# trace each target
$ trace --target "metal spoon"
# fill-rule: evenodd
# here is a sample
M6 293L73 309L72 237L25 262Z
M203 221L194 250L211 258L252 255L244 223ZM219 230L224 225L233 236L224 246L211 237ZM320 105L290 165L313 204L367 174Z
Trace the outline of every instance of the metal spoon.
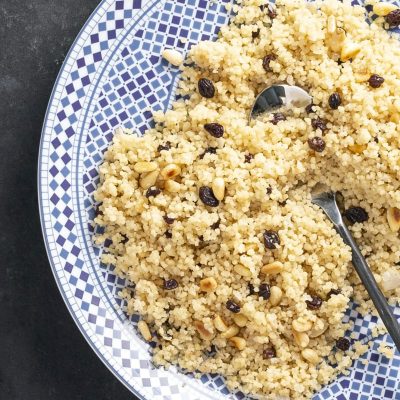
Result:
M365 259L350 232L344 223L340 212L336 202L336 193L331 191L329 187L323 184L317 184L312 191L312 202L322 208L334 225L337 231L347 245L348 244L352 250L352 262L360 278L375 306L382 320L393 340L400 353L400 327L398 322L379 287ZM270 113L276 111L282 107L305 107L312 103L312 97L304 90L296 86L284 85L273 85L263 90L257 97L250 113L250 120L255 118L265 113Z
M352 262L360 278L375 306L388 332L391 336L399 352L400 352L400 326L394 314L385 297L378 286L376 281L367 263L358 246L347 227L344 223L336 201L336 193L330 190L330 188L324 184L319 183L313 188L311 193L312 197L312 202L320 207L334 224L335 228L346 244L350 246L352 250Z
M304 90L300 87L282 84L276 84L265 89L258 95L250 112L250 119L254 119L262 114L275 111L282 107L305 107L312 103L312 97Z

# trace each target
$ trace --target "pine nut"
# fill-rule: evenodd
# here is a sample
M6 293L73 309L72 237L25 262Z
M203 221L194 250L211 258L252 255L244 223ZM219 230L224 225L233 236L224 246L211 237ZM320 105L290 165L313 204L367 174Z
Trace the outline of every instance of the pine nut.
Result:
M211 332L205 328L204 324L200 321L196 321L195 320L194 325L199 334L202 339L207 340L211 340L214 336L213 332Z
M221 332L226 332L228 329L227 325L225 323L222 318L218 315L214 318L214 325L217 330Z
M347 61L354 57L360 52L361 48L361 46L357 43L351 42L350 40L346 40L343 45L340 56L341 61Z
M167 191L171 193L176 193L180 191L180 189L181 185L177 182L172 180L167 180L164 185L164 189Z
M328 328L328 324L326 324L323 320L319 319L314 323L312 330L308 333L308 334L310 338L316 338L320 336L324 333L325 333Z
M221 334L221 337L228 339L234 336L239 332L239 328L235 325L231 325L226 331Z
M282 272L283 270L283 264L277 261L263 266L262 266L260 271L261 271L262 274L274 275Z
M270 289L270 295L269 302L272 306L276 306L279 305L282 299L283 294L281 289L280 288L276 286L272 286Z
M328 33L333 34L336 30L336 20L334 16L332 15L328 17L327 22L327 29Z
M251 277L252 275L250 269L240 264L236 265L235 264L234 268L233 268L236 273L244 277Z
M313 323L310 321L304 321L299 319L292 321L292 327L295 331L300 332L306 332L312 329Z
M246 340L240 337L235 336L231 338L230 337L229 342L239 350L241 351L242 350L246 347Z
M162 57L166 60L171 64L175 66L179 66L183 61L183 54L178 51L174 49L165 49L162 54Z
M152 335L146 322L142 320L141 319L138 323L138 329L143 338L147 341L151 341L152 337Z
M212 183L212 190L214 194L214 195L218 200L222 201L224 197L225 193L225 182L223 178L215 178Z
M309 337L306 333L302 332L298 332L294 330L292 331L295 343L300 347L304 348L308 346L310 339L309 341Z
M154 171L147 173L146 175L142 175L142 176L139 183L141 188L143 189L147 189L155 185L159 174L158 170L154 170Z
M216 289L218 285L216 281L213 277L207 277L209 278L205 278L200 281L200 290L204 292L212 292Z
M348 148L350 151L351 152L355 154L361 154L365 149L366 151L367 145L365 144L355 144L353 145L349 145Z
M314 350L310 349L305 349L303 350L302 350L301 354L304 359L312 364L316 364L319 362L319 358L317 353Z
M248 322L247 317L242 314L234 314L233 316L233 320L237 326L242 327L246 326L247 322Z
M398 232L400 229L400 209L399 209L395 207L392 207L387 210L387 220L390 228L392 232Z
M379 16L385 16L389 14L391 12L397 9L397 6L391 3L384 2L380 2L374 5L373 6L373 13Z
M140 173L144 173L151 172L157 169L158 165L156 162L137 162L133 167L136 172Z
M179 175L181 172L181 168L176 164L167 164L161 171L161 175L163 179L168 180L172 179Z

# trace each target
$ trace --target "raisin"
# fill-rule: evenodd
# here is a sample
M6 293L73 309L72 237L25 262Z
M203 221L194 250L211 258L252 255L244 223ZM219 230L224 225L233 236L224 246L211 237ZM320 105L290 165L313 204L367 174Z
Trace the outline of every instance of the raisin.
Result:
M341 291L340 289L331 289L327 294L327 299L331 298L334 295L338 295L342 292Z
M268 359L275 358L276 356L276 350L273 348L268 348L263 351L263 357L264 359Z
M344 351L345 351L349 350L350 346L350 342L347 338L343 337L341 338L339 338L336 342L336 347L341 350Z
M315 104L311 103L310 104L306 106L305 110L307 114L313 113L316 111L313 109L314 105Z
M310 310L318 310L321 306L323 301L320 297L316 295L312 295L311 298L311 300L306 300L307 308Z
M397 9L390 12L390 13L385 16L385 20L389 25L391 27L399 26L400 24L400 9Z
M378 88L384 83L385 79L382 77L376 74L372 74L368 81L369 85L373 88Z
M311 149L317 152L323 152L326 146L325 140L320 137L314 137L309 139L308 140L308 144Z
M171 231L166 231L165 234L166 238L171 239L172 237L173 236Z
M286 120L286 116L282 113L273 113L271 122L273 125L277 125L279 122L284 121Z
M270 285L266 283L264 283L259 286L259 296L266 300L268 300L270 297L271 293L270 289Z
M272 188L270 185L266 190L266 194L268 195L272 194L273 189Z
M171 144L170 142L166 142L166 144L160 145L158 146L157 150L158 152L165 151L169 151L171 148Z
M212 346L211 344L209 351L208 348L205 352L205 355L208 357L214 357L217 353L217 347L213 344Z
M331 94L328 101L330 108L336 110L341 105L342 101L341 97L339 93L335 92L336 93Z
M249 295L254 295L256 293L254 289L254 285L250 283L248 285Z
M210 98L214 97L215 93L215 89L214 85L212 81L206 78L201 78L198 82L198 89L201 96L206 98Z
M344 212L344 216L348 219L350 223L361 223L366 221L370 218L367 212L364 208L356 206L354 206L349 208Z
M277 232L272 230L266 230L263 234L264 244L267 249L276 249L276 246L280 244L280 240L279 236Z
M122 236L121 244L124 244L124 246L127 242L128 244L129 238L124 234L120 235Z
M168 217L166 214L163 218L165 222L169 225L173 224L175 220L174 218Z
M252 38L255 39L259 37L260 33L260 29L258 28L257 30L252 32Z
M252 154L246 154L245 157L245 163L249 163L254 159L254 155Z
M204 125L205 130L212 136L216 138L220 138L223 136L224 132L224 127L221 125L217 123L209 123Z
M228 300L226 304L226 308L230 311L234 313L239 313L240 311L240 306L237 304L232 300Z
M268 15L270 19L275 19L277 17L277 13L276 9L272 4L268 4L267 11L267 15Z
M147 190L145 195L147 198L154 197L155 197L161 193L161 191L160 189L155 187L152 187Z
M221 220L219 218L219 220L212 224L210 227L214 230L218 229L220 225Z
M206 186L204 186L200 188L199 192L199 196L202 202L206 205L212 207L216 207L219 205L219 201L216 198L211 188Z
M205 149L204 153L200 155L200 159L203 159L204 157L207 153L212 154L216 154L217 148L215 147L207 147L209 148Z
M275 55L271 54L264 57L263 60L262 65L265 71L267 72L271 72L270 63L272 61L276 59Z
M315 130L319 129L323 132L325 132L327 129L327 121L323 119L318 117L319 118L312 119L311 122L312 126Z
M169 290L173 290L177 288L178 286L178 282L174 279L170 279L168 280L164 280L164 289Z

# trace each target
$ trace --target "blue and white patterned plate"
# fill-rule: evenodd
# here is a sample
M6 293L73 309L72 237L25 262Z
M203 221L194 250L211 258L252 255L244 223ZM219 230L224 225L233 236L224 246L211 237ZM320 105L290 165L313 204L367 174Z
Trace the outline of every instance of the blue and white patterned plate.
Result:
M112 139L114 129L121 125L142 133L152 124L149 108L166 110L174 99L178 70L161 59L160 54L164 47L179 48L184 52L200 40L215 38L219 28L230 19L224 5L234 0L103 0L86 23L67 56L54 88L45 119L39 155L39 191L40 211L44 237L53 273L66 304L79 328L98 356L121 381L141 399L154 400L165 399L244 399L242 392L229 393L221 376L205 375L198 379L172 369L168 371L152 367L149 347L136 333L136 317L129 319L123 312L123 303L117 294L125 282L114 275L111 266L99 265L100 250L92 245L93 229L91 224L95 207L92 195L98 182L98 169L103 153ZM354 365L349 376L342 376L315 396L314 399L363 400L400 399L400 354L389 361L376 351L381 341L392 343L388 336L377 339L370 351ZM369 341L376 318L361 318L352 307L346 318L354 321L354 332L360 340Z

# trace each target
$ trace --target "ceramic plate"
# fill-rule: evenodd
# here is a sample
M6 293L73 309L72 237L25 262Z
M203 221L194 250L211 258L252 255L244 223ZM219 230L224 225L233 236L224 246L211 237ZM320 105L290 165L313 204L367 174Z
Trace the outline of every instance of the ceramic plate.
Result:
M143 342L136 332L137 317L128 318L123 311L123 303L117 294L126 282L114 275L112 266L99 264L99 256L102 250L93 246L92 238L94 233L91 223L96 208L92 196L98 182L98 166L117 126L123 126L142 133L153 124L149 108L167 110L175 98L174 93L179 76L178 69L161 60L160 53L164 47L180 48L183 53L200 40L215 38L219 29L230 18L224 6L234 0L103 0L83 28L73 45L60 72L51 97L45 120L40 148L38 181L41 221L51 267L63 298L77 325L98 356L107 366L138 398L147 400L238 399L246 398L241 392L229 393L222 377L214 375L205 375L198 379L172 368L168 371L153 367L149 353L149 345ZM371 350L360 360L355 363L348 376L342 376L315 395L314 399L363 400L400 399L400 354L391 360L382 357L376 350L381 341L392 343L388 336L375 340ZM361 318L352 306L345 318L354 320L354 332L359 339L365 342L371 339L371 330L377 321L374 317Z

